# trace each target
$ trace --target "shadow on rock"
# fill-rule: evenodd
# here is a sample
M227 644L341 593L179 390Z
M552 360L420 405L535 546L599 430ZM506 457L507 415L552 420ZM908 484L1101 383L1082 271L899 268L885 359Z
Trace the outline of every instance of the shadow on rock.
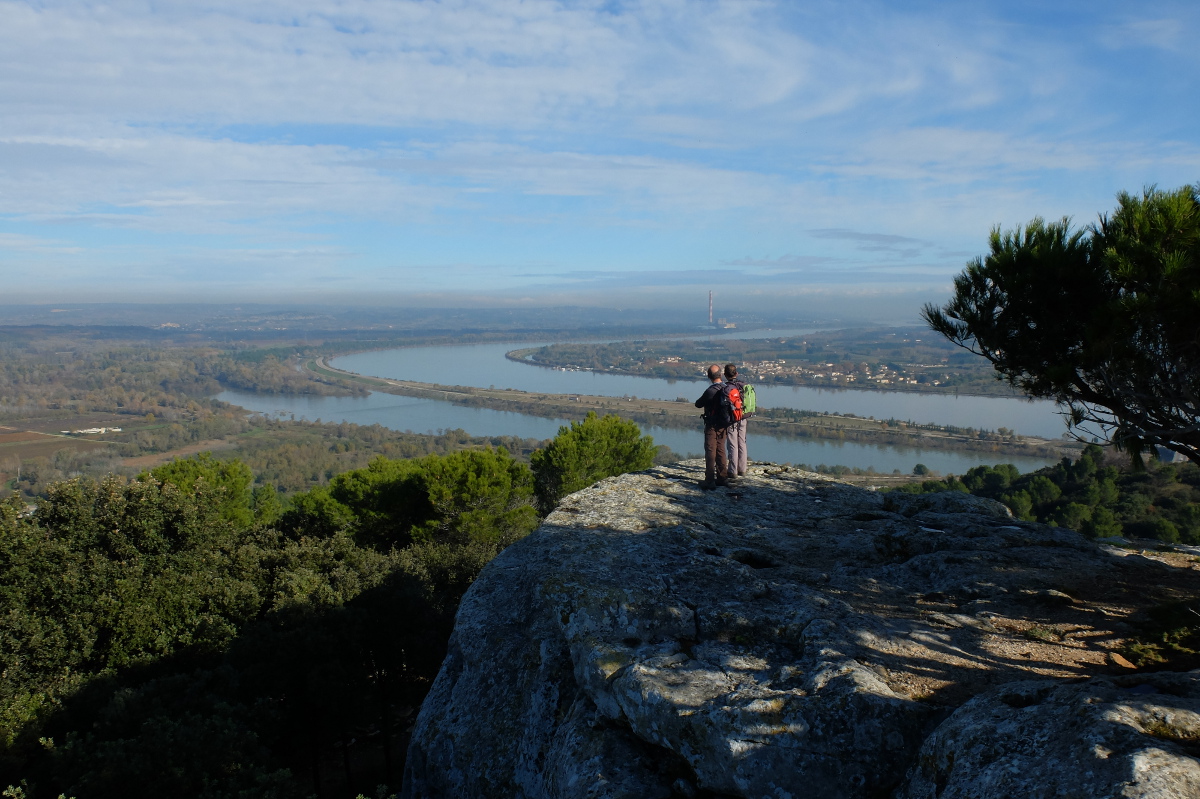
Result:
M784 467L757 466L731 489L699 491L702 465L692 461L610 479L566 498L535 534L511 547L488 566L462 602L448 656L414 729L404 792L405 797L660 797L679 796L795 797L879 797L901 788L921 746L954 709L975 695L1013 680L1081 678L1102 672L1123 616L1190 581L1191 575L1146 557L1118 557L1069 531L1015 521L999 503L962 494L886 495Z

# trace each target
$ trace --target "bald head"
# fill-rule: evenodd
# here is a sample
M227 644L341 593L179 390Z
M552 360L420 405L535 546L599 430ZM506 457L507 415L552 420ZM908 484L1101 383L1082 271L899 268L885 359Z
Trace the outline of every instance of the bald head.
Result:
M711 364L707 370L707 375L711 382L719 382L722 378L722 368L716 364Z

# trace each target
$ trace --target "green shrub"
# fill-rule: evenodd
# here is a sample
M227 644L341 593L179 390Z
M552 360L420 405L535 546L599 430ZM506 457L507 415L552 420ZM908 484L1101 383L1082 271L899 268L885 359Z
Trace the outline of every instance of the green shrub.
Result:
M537 526L537 513L533 505L533 476L528 467L509 456L503 448L488 448L400 461L377 456L366 468L343 473L331 481L327 494L315 489L304 502L320 513L312 517L325 527L348 516L360 543L379 548L402 548L414 542L432 540L462 542L473 540L508 542L525 535ZM304 523L284 513L284 523L294 528Z
M1081 503L1071 502L1063 506L1058 512L1055 519L1059 526L1067 527L1077 531L1082 531L1092 518L1092 508Z
M1037 520L1032 511L1033 504L1028 492L1023 490L1004 495L1000 500L1009 507L1015 517L1025 520Z
M1092 509L1090 520L1083 527L1083 532L1093 537L1102 538L1122 535L1122 527L1115 515L1110 509L1100 506Z
M1134 633L1122 648L1123 654L1138 667L1159 670L1186 671L1200 667L1200 601L1193 599L1155 606L1143 618L1139 619Z
M204 452L192 458L179 458L138 476L143 480L149 475L162 482L170 483L187 492L200 481L215 489L219 495L218 506L223 518L243 527L249 526L254 520L250 487L254 477L248 467L238 460L221 461L214 459L211 452Z
M537 503L542 513L549 513L563 497L587 487L606 477L649 468L653 462L655 448L652 437L642 435L636 424L614 415L599 417L593 411L583 420L560 428L558 435L545 448L534 453L531 459Z
M1043 505L1057 500L1062 494L1062 489L1048 477L1042 474L1037 474L1026 484L1026 489L1035 505Z

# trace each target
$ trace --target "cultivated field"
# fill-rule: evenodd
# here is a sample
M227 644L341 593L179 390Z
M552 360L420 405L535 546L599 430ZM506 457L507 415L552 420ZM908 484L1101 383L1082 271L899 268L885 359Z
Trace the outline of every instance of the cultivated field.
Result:
M107 442L82 437L58 435L29 431L21 431L10 428L0 427L0 470L6 470L7 462L16 458L51 457L56 452L63 449L70 449L76 451L88 451L107 446Z

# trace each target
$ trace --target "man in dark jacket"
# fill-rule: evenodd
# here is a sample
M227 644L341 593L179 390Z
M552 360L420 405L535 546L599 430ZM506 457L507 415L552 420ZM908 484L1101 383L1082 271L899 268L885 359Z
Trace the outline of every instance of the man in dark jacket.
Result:
M704 435L705 479L699 486L705 490L713 490L718 486L727 485L727 476L726 437L728 420L722 418L723 384L721 366L713 364L707 369L707 376L711 383L699 399L695 402L695 406L702 409L705 423Z

